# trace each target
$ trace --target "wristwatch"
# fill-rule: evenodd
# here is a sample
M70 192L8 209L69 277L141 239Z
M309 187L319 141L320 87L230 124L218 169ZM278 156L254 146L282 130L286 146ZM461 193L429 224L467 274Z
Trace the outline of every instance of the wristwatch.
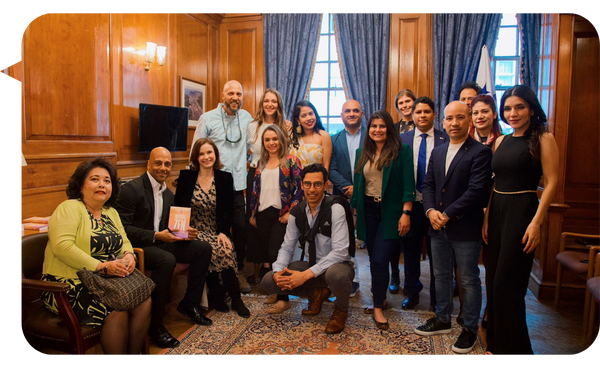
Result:
M407 215L410 216L411 214L411 210L403 210L402 213Z

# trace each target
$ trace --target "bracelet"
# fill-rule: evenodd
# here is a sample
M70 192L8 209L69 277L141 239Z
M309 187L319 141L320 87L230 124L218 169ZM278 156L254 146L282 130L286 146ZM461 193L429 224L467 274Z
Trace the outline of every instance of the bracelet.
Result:
M104 273L106 276L107 272L107 267L106 266L101 269Z

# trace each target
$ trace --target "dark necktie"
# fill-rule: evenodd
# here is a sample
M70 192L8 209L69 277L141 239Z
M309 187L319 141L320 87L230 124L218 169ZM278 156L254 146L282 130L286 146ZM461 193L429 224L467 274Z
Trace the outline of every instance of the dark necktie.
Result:
M420 192L422 192L422 188L424 179L426 174L426 156L427 144L426 139L429 134L423 133L425 134L421 134L422 140L419 148L418 159L417 172L416 185L416 189Z

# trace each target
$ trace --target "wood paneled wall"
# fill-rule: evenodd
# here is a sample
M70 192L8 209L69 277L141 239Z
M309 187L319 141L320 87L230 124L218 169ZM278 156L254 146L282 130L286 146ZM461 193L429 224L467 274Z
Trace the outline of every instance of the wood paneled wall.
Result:
M179 76L184 77L207 85L207 107L215 106L220 99L219 62L220 23L223 17L218 15L154 14L50 14L39 17L30 24L23 37L23 61L9 69L9 74L23 82L23 112L22 149L28 164L22 171L22 217L50 215L57 204L66 199L64 190L69 177L80 162L95 156L104 156L117 165L121 178L132 178L144 173L148 154L137 153L138 103L149 103L179 106ZM167 62L161 69L145 71L143 67L144 50L147 40L167 47ZM174 156L174 175L187 164L188 152L176 152ZM193 134L193 128L187 132Z

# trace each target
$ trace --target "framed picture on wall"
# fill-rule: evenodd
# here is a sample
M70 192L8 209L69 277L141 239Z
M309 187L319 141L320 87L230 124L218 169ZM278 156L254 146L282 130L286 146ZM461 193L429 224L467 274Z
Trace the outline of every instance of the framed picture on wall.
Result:
M180 107L189 107L189 115L188 126L195 126L198 124L200 117L203 113L206 105L206 85L184 78L180 76Z

